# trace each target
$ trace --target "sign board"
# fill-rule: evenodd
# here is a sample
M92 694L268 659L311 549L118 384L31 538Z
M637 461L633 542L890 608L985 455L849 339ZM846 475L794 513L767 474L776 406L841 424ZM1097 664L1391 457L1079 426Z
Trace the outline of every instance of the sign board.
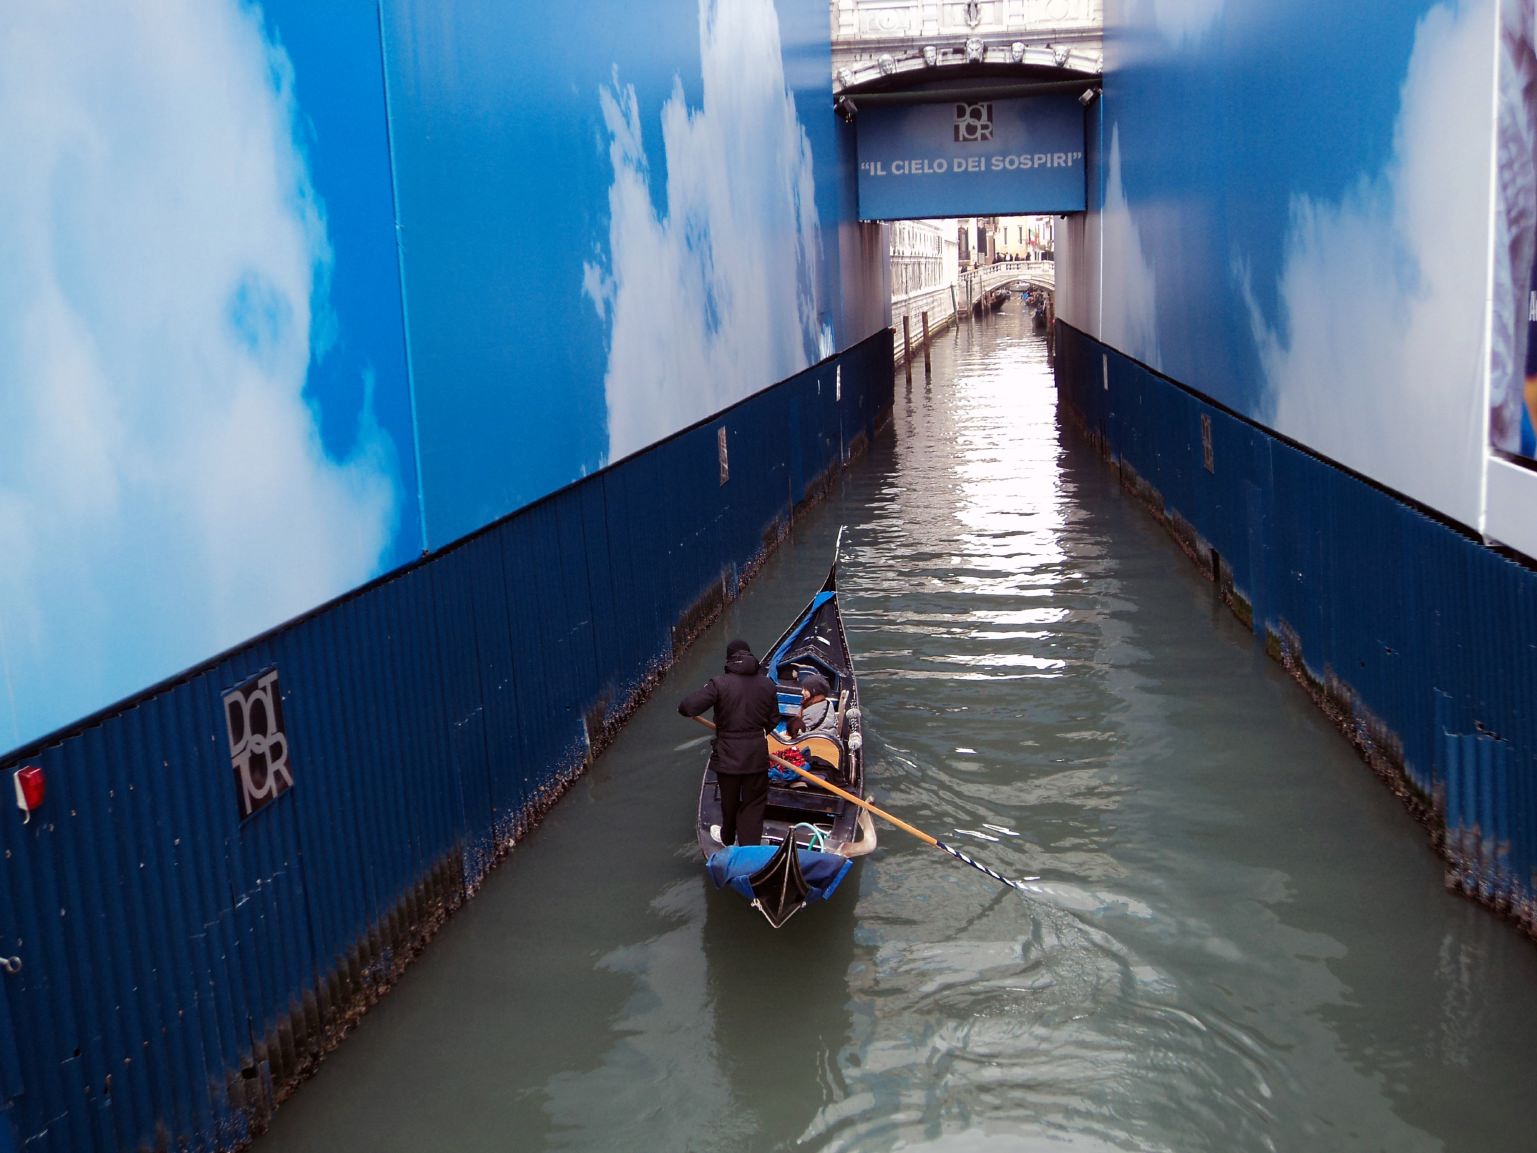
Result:
M875 106L860 110L856 115L859 217L868 220L1083 212L1086 206L1083 108L1071 93L988 101L962 101L896 106Z
M236 784L237 802L240 819L244 820L286 791L293 784L288 741L283 719L282 696L275 668L223 694L229 746Z

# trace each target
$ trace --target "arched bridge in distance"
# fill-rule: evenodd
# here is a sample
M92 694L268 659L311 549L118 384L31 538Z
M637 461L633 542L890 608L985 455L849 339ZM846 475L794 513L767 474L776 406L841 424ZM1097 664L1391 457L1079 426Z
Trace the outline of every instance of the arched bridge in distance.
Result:
M1003 261L961 275L958 293L961 303L968 305L984 298L996 290L1024 288L1045 290L1051 292L1055 290L1055 261Z

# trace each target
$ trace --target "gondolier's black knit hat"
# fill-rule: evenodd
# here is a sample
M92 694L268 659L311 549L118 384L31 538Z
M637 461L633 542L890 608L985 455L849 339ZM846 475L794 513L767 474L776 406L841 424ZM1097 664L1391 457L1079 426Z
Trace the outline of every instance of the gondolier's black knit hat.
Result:
M751 648L747 641L738 638L730 641L726 647L726 653L728 657L737 652L744 651L751 653Z

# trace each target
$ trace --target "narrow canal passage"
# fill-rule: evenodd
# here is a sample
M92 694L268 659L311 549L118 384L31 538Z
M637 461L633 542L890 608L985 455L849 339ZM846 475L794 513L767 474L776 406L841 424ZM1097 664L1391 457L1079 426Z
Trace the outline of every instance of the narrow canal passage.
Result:
M1537 1015L1537 948L1486 913L1442 891L1441 868L1408 816L1224 608L1173 544L1059 420L1044 345L1017 303L938 339L931 376L897 381L895 428L797 528L736 605L685 657L597 764L278 1115L256 1151L883 1150L1415 1151L1529 1149ZM839 523L848 525L839 577L865 704L869 779L879 803L1011 875L1040 875L1028 895L1009 891L891 828L829 906L811 908L776 933L737 897L712 891L699 864L691 826L706 738L674 712L677 699L716 671L730 635L766 645L823 579Z

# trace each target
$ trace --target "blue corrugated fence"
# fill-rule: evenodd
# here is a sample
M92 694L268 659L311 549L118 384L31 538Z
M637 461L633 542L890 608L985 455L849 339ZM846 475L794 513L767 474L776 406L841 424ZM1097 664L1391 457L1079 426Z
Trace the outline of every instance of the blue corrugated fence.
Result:
M1070 417L1116 467L1122 479L1180 539L1193 558L1220 582L1229 601L1431 830L1460 889L1537 930L1537 572L1410 503L1207 401L1060 322L1056 340L1058 386ZM1208 426L1212 451L1208 469L1202 423Z

